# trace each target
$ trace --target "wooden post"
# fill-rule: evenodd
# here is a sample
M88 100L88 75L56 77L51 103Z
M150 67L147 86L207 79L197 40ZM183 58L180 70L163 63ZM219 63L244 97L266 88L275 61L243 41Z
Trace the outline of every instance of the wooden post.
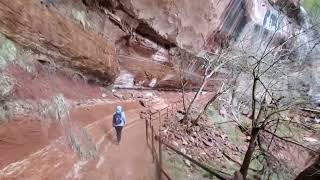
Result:
M148 119L146 117L145 121L146 127L146 142L148 145Z
M159 117L159 122L161 119L161 113L158 109Z
M151 126L151 134L152 138L151 136L152 140L152 152L153 162L155 162L155 158L154 155L155 157L154 150L155 152L154 139L154 128L155 127Z
M169 116L169 107L166 108L167 112L167 120Z
M158 127L158 131L160 134L161 122L161 111L158 110L159 116L159 122Z
M152 114L150 114L150 118L149 116L150 120L149 125L151 129L152 123Z
M159 132L158 142L159 140L159 162L158 166L159 180L163 179L162 178L162 147L161 136Z

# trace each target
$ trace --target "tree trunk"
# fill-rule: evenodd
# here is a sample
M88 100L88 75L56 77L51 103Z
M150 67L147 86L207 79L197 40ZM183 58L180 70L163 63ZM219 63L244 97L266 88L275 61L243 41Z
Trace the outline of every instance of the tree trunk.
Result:
M233 180L243 180L243 178L242 174L238 171L237 170L234 174L234 175L232 179Z
M246 179L246 178L250 163L251 163L252 156L255 150L256 145L256 141L259 131L259 129L257 128L253 128L251 134L250 138L251 137L248 148L245 155L243 162L241 166L240 171L243 176L244 179Z
M186 113L186 109L185 96L185 85L183 81L182 84L182 97L183 107L184 113Z
M207 103L200 113L196 119L194 123L197 123L201 117L210 105L222 94L219 92L215 94Z
M233 87L232 89L231 96L230 105L233 107L237 106L236 105L236 94L237 96L236 91L237 89L235 88L239 86L239 84L238 79L240 75L240 73L238 73L235 75L235 79L233 80L232 87Z
M186 113L186 109L185 94L185 88L187 84L187 81L185 79L185 74L184 69L185 69L183 61L181 61L179 68L180 83L181 85L182 93L182 97L183 107L184 113Z
M205 76L204 78L201 86L194 97L193 98L189 105L186 113L184 119L188 120L188 118L190 111L191 110L193 105L195 101L199 96L204 88L207 82L207 77Z

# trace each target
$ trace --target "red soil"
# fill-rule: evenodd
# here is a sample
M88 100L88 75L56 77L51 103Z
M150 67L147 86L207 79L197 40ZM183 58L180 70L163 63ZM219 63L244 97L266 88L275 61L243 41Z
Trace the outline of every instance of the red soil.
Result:
M20 67L15 65L11 65L11 66L7 68L7 73L15 79L16 83L14 95L15 98L23 100L28 99L35 100L39 100L43 99L47 100L51 99L53 95L60 93L64 95L65 98L75 100L82 99L97 98L101 98L101 91L99 86L89 85L82 80L77 79L73 79L58 69L53 75L49 73L45 66L37 65L35 70L38 71L34 75L25 71Z
M62 131L61 127L58 123L50 121L48 123L44 120L37 120L33 118L29 117L21 117L9 121L8 123L4 123L0 125L0 169L13 162L21 160L27 157L32 153L46 146L55 139L62 135ZM113 113L115 108L119 104L117 103L113 104L103 104L94 106L80 107L71 109L70 114L71 121L73 128L83 127L98 120L103 117L104 117ZM139 107L139 105L135 102L125 104L121 103L126 111ZM110 124L112 122L107 122Z
M60 133L57 129L48 130L47 135L41 131L42 127L40 121L27 120L26 118L19 125L19 121L14 121L9 123L5 126L0 126L2 130L0 135L0 139L8 138L12 142L9 146L5 143L1 143L1 153L5 155L6 159L2 163L0 169L0 178L11 179L58 179L87 179L90 177L95 177L95 179L113 179L119 177L134 179L153 179L153 168L149 151L146 147L144 135L144 126L143 121L139 121L139 113L142 107L136 102L124 102L75 108L71 110L71 118L72 124L85 128L88 132L98 148L98 158L87 162L80 160L75 152L71 150L66 141L63 137L58 139L56 135ZM127 112L128 124L124 132L123 143L120 147L113 145L114 137L111 133L111 119L115 106L121 104ZM124 168L125 175L122 171L115 170ZM136 162L140 162L140 166L136 166ZM132 148L131 154L127 151Z
M57 138L61 134L56 124L52 123L46 125L39 120L37 120L27 117L23 117L14 119L7 123L0 124L0 169L11 163L18 161L26 157L32 153L45 146L48 145L51 140Z

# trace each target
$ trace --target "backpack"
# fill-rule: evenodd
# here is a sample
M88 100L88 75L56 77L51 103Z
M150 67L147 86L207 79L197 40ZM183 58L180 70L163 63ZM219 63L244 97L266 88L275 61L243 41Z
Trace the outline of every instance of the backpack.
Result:
M114 120L113 124L115 125L118 125L122 123L122 117L121 113L115 113L114 115L113 122Z

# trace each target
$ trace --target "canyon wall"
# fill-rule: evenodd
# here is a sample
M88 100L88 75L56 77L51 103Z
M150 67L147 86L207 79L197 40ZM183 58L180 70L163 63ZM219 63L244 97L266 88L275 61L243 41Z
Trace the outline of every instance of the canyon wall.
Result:
M302 21L299 1L287 1L275 0L271 1L261 0L201 0L196 2L184 0L171 1L165 0L86 0L80 1L72 0L68 1L54 0L34 0L10 2L2 0L0 11L0 32L23 47L46 56L45 61L49 61L63 66L72 68L88 76L95 77L104 84L109 84L114 82L117 87L132 88L176 88L180 86L177 56L174 52L178 49L183 49L196 59L208 52L214 51L218 48L226 48L232 43L235 47L239 45L244 37L248 37L247 45L251 46L250 50L263 46L267 39L276 31L276 38L279 43L298 31ZM188 70L188 79L191 88L195 88L201 81L202 69L198 66L192 66L192 70ZM295 11L289 11L286 7L289 7ZM278 12L282 8L284 12ZM183 59L192 62L192 60Z
M89 32L85 32L69 19L49 9L39 1L32 0L14 1L15 2L2 0L0 3L0 31L6 36L23 47L29 48L35 51L48 56L56 63L72 68L76 69L88 75L92 75L104 82L113 82L118 73L118 63L115 58L115 50L112 45L100 39L96 34Z

